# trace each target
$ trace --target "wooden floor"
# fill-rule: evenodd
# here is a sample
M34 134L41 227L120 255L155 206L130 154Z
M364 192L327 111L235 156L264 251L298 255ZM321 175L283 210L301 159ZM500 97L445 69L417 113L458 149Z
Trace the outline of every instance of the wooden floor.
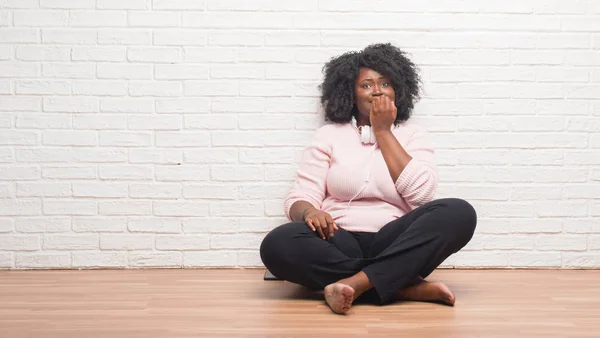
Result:
M91 271L0 271L0 337L12 338L95 337L127 338L160 337L420 337L600 337L600 271L488 270L437 270L428 280L445 282L457 296L456 306L452 307L429 303L403 302L385 306L355 305L348 315L333 315L320 296L288 282L262 280L263 270L95 270Z

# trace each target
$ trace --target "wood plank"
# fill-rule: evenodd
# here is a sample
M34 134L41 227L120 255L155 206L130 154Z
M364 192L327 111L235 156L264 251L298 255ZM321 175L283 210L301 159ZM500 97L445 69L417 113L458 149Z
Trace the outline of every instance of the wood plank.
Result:
M293 283L261 280L265 270L233 270L155 269L149 270L26 271L0 271L0 337L62 337L136 338L141 337L293 337L402 337L600 337L600 271L590 270L437 270L428 280L445 282L458 298L454 307L422 302L400 302L384 306L357 303L346 316L332 314L320 294L311 292Z

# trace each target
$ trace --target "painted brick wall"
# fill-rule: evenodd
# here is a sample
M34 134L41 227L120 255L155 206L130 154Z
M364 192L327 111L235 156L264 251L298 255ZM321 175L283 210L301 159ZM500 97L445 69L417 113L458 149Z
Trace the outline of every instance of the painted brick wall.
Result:
M0 0L0 268L177 267L218 266L261 266L257 248L266 232L284 221L281 200L293 180L299 155L321 123L317 99L322 64L332 56L376 42L392 42L406 49L422 68L425 90L414 117L433 133L441 177L439 196L465 197L475 205L481 217L476 235L465 250L450 258L444 266L473 267L600 267L600 0L443 1L243 0Z

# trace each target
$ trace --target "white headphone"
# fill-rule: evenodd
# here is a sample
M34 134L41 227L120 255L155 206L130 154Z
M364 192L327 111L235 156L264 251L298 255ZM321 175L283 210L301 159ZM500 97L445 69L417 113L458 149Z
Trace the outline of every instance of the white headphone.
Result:
M366 125L359 127L357 127L357 122L354 116L353 116L351 121L354 128L356 128L359 130L361 142L364 144L372 144L376 143L376 138L370 126Z

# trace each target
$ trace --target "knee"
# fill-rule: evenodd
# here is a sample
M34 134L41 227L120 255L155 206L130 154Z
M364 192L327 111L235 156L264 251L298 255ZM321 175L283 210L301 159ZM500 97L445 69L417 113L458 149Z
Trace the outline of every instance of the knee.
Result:
M446 206L449 223L448 226L450 231L455 234L457 238L465 240L465 243L471 239L475 231L477 223L477 214L475 208L468 202L462 199L456 198L444 199L444 205Z
M274 266L282 264L290 255L293 248L290 243L294 237L303 232L306 232L307 226L302 222L292 222L279 226L268 233L262 241L260 247L260 256L263 263L270 271Z

